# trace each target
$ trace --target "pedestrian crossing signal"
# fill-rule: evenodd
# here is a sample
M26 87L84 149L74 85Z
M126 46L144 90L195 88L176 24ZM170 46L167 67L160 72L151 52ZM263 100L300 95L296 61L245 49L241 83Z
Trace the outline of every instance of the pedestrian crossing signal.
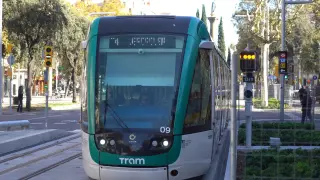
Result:
M45 62L45 67L52 67L52 62L53 50L51 46L45 46L45 59L44 64Z

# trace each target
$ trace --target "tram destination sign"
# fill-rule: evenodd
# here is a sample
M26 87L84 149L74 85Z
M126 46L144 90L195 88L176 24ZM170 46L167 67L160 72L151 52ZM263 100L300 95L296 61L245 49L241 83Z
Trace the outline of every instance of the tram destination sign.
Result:
M122 35L118 36L114 36L110 38L109 44L109 48L112 49L124 49L129 48L127 49L136 48L175 48L176 46L176 37L171 35Z

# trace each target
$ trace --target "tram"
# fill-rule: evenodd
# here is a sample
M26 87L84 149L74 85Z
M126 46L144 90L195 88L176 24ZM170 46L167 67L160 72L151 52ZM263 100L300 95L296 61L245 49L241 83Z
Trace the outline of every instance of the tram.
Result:
M91 23L86 40L81 43L85 53L85 59L82 77L81 100L81 118L83 167L88 177L92 179L113 180L182 180L200 178L207 173L213 159L212 155L216 150L229 120L231 78L230 69L218 49L212 41L205 24L199 18L182 16L117 16L113 17L98 17Z

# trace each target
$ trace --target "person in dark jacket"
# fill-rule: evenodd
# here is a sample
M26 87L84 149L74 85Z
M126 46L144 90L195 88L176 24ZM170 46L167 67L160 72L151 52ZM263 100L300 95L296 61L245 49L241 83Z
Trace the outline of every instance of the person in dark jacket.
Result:
M311 115L312 103L312 99L309 92L305 89L300 89L299 91L299 95L302 108L302 116L301 123L304 123L305 122L305 118L308 117L311 122L312 118Z
M17 112L22 112L23 100L23 86L20 86L18 90L18 105Z

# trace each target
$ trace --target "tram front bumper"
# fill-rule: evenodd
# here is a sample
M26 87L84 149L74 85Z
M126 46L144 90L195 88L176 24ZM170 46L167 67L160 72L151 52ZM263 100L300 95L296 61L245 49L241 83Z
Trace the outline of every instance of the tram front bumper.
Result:
M136 180L166 180L167 178L167 169L166 167L154 168L134 168L120 167L100 166L100 179L103 180L127 180L131 179Z

